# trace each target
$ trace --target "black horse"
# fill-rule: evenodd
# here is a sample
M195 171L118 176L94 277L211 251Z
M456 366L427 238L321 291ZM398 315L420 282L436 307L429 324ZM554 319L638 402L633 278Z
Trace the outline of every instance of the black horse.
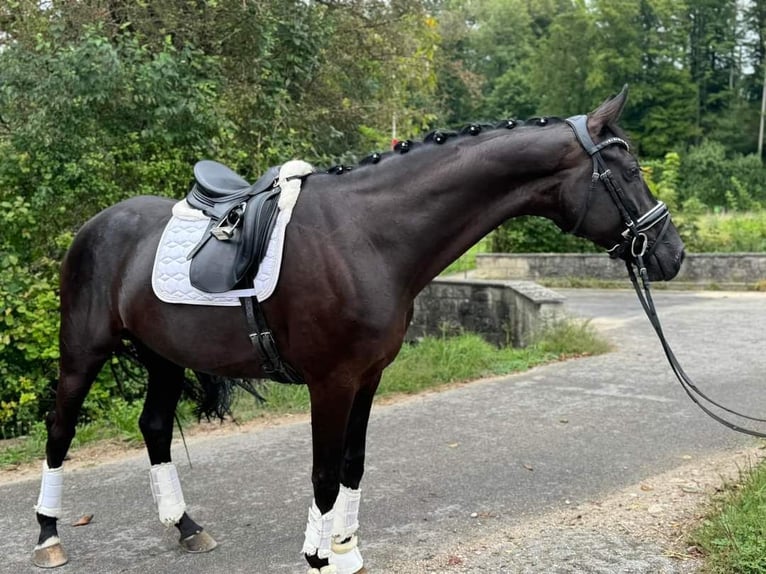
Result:
M677 274L683 258L683 244L662 203L652 197L616 123L626 100L626 89L588 115L562 120L543 118L520 125L510 121L490 130L477 125L456 137L430 137L427 142L405 145L345 174L312 174L306 178L290 224L278 288L261 306L284 360L299 371L310 391L313 447L313 495L303 551L313 573L362 571L362 561L356 541L359 488L364 468L365 438L371 406L383 369L395 359L408 328L414 298L435 276L487 233L509 218L529 214L547 217L565 231L576 233L626 260L642 256L650 279L669 280ZM37 514L41 530L34 561L42 567L66 563L55 522L60 513L61 467L73 437L78 413L96 375L125 338L133 342L148 373L148 391L140 423L152 466L152 480L161 520L176 525L187 551L209 551L216 542L188 516L170 454L173 418L186 368L218 376L263 378L263 368L252 349L240 308L178 305L162 303L153 292L150 279L158 242L174 202L156 197L135 197L104 210L81 227L61 269L60 372L55 407L48 419L47 457Z

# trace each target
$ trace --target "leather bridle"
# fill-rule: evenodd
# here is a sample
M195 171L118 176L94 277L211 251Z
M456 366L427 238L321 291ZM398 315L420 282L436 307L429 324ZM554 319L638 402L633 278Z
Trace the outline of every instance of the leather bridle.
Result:
M593 168L590 186L574 227L568 232L576 235L589 209L590 201L598 181L602 182L622 217L625 228L621 235L623 239L608 250L611 257L627 259L645 255L647 259L651 256L667 230L670 220L668 209L664 202L660 201L646 213L640 216L627 198L621 186L615 180L611 171L607 166L600 151L611 145L620 145L629 151L629 144L620 137L611 137L597 144L594 143L587 129L587 115L577 115L565 120L586 152L592 159ZM647 254L648 241L646 232L660 222L665 222Z
M716 408L733 415L755 422L766 423L766 419L742 414L715 401L700 390L680 365L665 336L652 298L645 260L649 259L668 228L670 218L667 206L661 201L641 216L635 217L623 190L615 181L600 152L609 145L622 145L629 151L628 143L618 137L611 137L598 144L594 143L587 130L587 116L579 115L567 119L566 123L572 128L578 140L593 161L593 169L590 187L577 221L570 233L576 234L588 210L591 196L598 181L602 181L623 218L625 229L622 233L623 240L607 251L612 258L621 257L625 260L628 273L637 296L650 322L656 333L673 372L686 393L697 406L713 419L735 431L766 439L766 433L739 426L711 410ZM646 232L660 222L664 223L651 248L647 253L648 241ZM638 268L638 277L633 267Z

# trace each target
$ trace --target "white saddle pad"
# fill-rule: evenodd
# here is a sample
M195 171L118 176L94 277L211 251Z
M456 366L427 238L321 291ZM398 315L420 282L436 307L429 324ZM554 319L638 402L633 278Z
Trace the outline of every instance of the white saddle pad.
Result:
M173 214L163 233L156 253L152 276L152 286L155 294L161 301L169 303L217 306L240 306L239 297L255 296L260 303L272 295L278 282L286 230L300 190L301 178L287 179L297 175L304 175L312 170L310 165L303 162L287 162L280 171L280 185L282 189L277 218L264 258L261 263L252 288L214 294L201 291L191 285L189 277L190 260L186 257L202 238L209 224L209 218L199 210L191 208L184 199L173 206Z

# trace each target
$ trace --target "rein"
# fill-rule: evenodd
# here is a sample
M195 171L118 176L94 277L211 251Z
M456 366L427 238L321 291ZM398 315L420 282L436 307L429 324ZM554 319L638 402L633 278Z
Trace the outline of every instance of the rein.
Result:
M575 226L569 233L576 234L588 210L591 196L598 181L603 183L623 218L625 229L622 233L623 240L608 250L611 258L623 256L632 285L643 308L660 341L662 348L677 379L688 396L703 412L721 424L735 431L760 438L766 438L766 433L737 425L711 410L714 407L738 417L756 422L766 423L766 419L745 415L720 404L701 391L683 369L667 341L651 294L650 285L644 259L651 256L667 230L670 220L668 207L661 201L643 215L635 217L622 189L614 180L601 155L601 150L610 145L621 145L629 150L628 143L618 137L609 138L598 144L594 143L587 130L587 115L570 117L565 121L573 130L579 142L592 159L593 171L589 190ZM653 246L647 252L648 242L646 231L664 221ZM638 268L638 278L633 267Z
M766 438L766 432L762 432L740 426L713 412L709 407L716 407L733 415L756 422L766 423L766 419L755 417L740 413L715 401L702 392L682 368L665 337L651 294L650 285L642 255L635 258L635 263L626 261L626 266L635 291L646 314L659 339L672 370L684 390L694 403L709 416L718 422L735 431L757 437ZM635 265L638 269L638 273L641 280L641 287L633 267Z

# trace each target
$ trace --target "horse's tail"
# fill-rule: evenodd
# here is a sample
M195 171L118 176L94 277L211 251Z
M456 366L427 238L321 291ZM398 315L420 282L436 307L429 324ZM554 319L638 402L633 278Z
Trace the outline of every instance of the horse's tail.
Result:
M261 402L266 402L259 390L262 383L254 380L223 377L201 372L187 370L184 374L183 391L183 398L190 400L196 405L196 414L199 419L205 418L209 420L215 418L222 420L228 415L233 418L231 407L235 398L234 389L239 386ZM146 387L146 372L135 346L131 341L123 341L115 353L115 359L111 363L112 374L122 395L127 398L133 393L128 393L126 381Z

